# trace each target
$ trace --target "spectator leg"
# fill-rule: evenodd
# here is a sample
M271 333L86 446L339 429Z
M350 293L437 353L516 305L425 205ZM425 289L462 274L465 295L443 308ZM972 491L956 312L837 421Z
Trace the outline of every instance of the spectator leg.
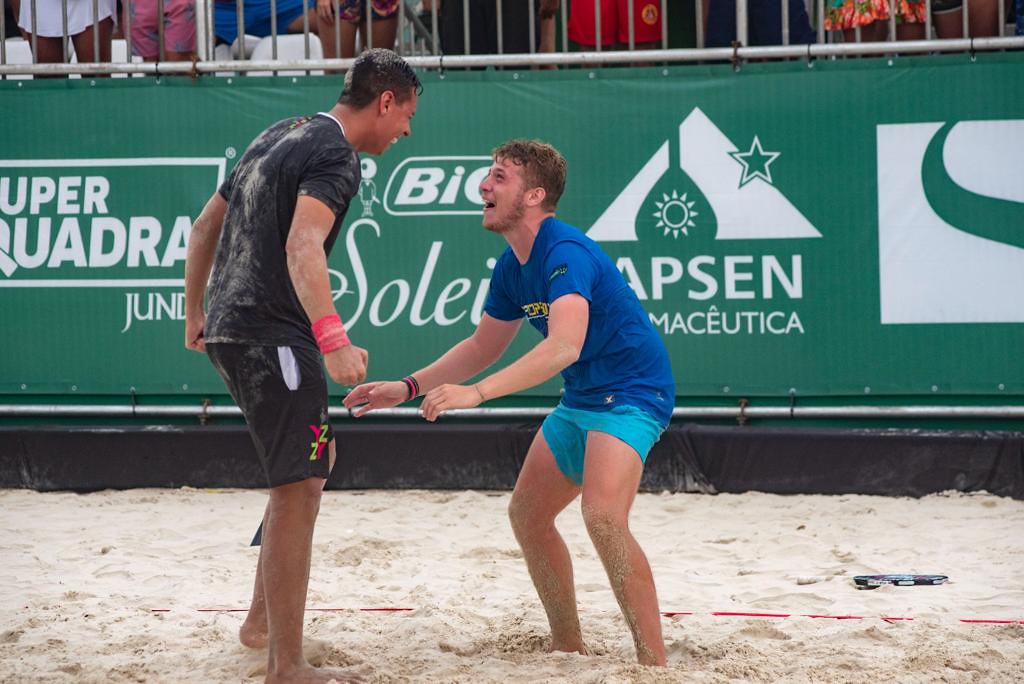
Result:
M111 62L111 45L114 20L110 17L98 22L100 55L94 55L93 26L89 26L83 31L71 37L79 63L104 62ZM61 39L56 39L59 45Z
M375 15L372 24L372 45L375 47L383 47L394 50L397 32L397 15L385 18L380 18ZM361 35L365 36L366 25L365 21L360 28ZM368 42L364 39L362 44L365 46Z
M339 56L335 54L335 34L336 30L335 23L339 24L341 58L351 58L355 56L355 39L357 27L350 22L337 19L333 22L326 22L318 20L315 26L317 34L320 39L324 57L330 60ZM301 16L299 22L301 32Z
M926 27L924 23L914 22L916 23L898 23L896 28L897 30L897 40L903 41L912 40L921 40L925 39L925 29Z
M37 52L35 59L37 63L63 63L62 50L62 38L58 38L37 36ZM32 34L22 31L26 40L31 46ZM63 78L63 76L36 75L35 78Z
M990 37L998 35L998 2L1003 0L974 0L969 2L969 21L972 37Z
M962 8L953 11L938 13L933 13L933 23L936 36L940 39L960 38L962 34Z

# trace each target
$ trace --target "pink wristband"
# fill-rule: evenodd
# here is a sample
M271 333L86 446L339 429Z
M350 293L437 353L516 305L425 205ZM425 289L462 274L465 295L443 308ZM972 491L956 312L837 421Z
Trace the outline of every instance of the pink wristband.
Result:
M312 330L318 346L323 355L351 344L346 331L338 314L331 314L321 318L312 324Z

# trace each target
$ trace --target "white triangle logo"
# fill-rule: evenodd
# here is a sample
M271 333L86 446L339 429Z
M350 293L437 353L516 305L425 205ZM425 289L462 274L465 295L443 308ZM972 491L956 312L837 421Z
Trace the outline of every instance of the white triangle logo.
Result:
M716 240L753 239L777 239L821 237L820 233L776 187L762 177L749 182L739 182L745 171L733 154L741 152L699 108L694 108L679 126L680 167L696 184L710 204L717 220ZM665 141L589 229L587 235L597 241L637 241L636 224L644 203L653 188L669 169L669 142Z

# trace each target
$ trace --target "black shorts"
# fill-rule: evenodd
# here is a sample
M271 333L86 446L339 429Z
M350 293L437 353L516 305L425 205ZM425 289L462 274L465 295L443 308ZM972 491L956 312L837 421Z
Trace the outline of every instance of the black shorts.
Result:
M328 420L327 385L320 355L316 351L295 347L282 347L219 343L208 343L206 347L210 359L245 418L270 487L280 486L314 477L327 479L329 472L329 442L334 438Z

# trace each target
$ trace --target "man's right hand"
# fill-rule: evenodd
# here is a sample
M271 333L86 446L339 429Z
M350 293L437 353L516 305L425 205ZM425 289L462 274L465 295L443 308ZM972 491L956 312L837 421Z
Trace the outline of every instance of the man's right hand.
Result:
M353 385L362 382L366 377L368 358L368 351L358 346L349 344L327 353L324 357L328 373L335 382L345 385Z

